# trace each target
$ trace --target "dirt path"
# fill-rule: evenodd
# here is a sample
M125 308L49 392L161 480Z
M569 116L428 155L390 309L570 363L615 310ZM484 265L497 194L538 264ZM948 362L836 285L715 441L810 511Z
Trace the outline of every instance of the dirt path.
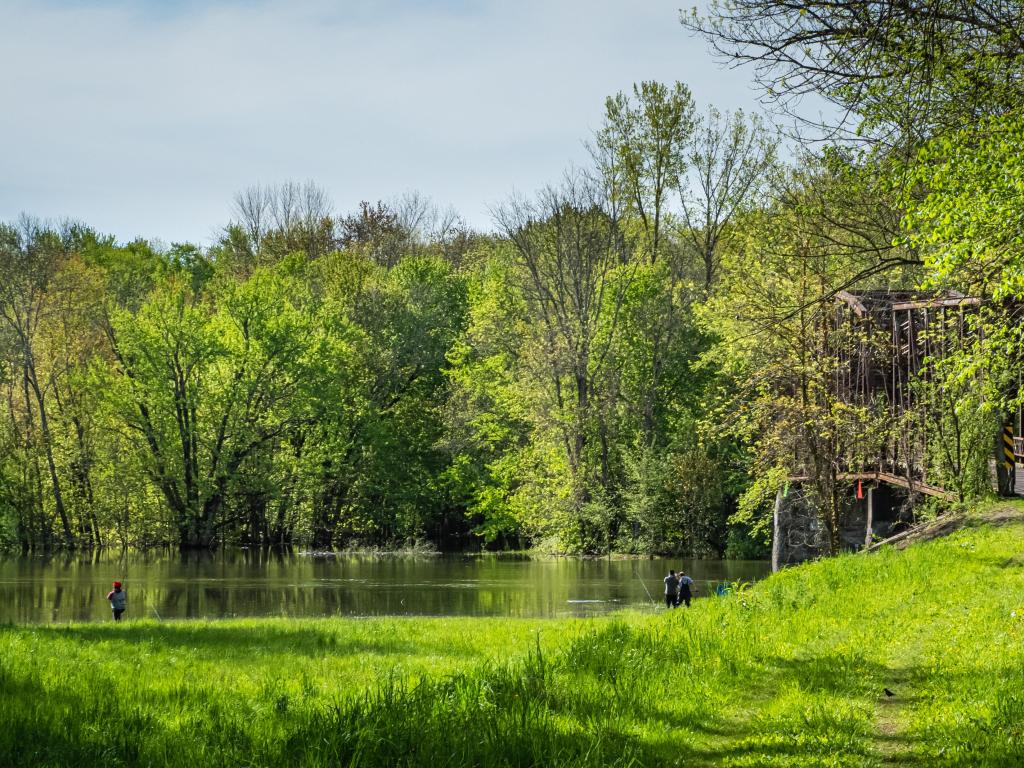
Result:
M882 759L883 764L906 764L912 760L913 750L913 743L905 734L905 719L904 710L906 706L899 694L893 697L887 697L883 694L876 706L876 718L877 730L874 742L874 748Z

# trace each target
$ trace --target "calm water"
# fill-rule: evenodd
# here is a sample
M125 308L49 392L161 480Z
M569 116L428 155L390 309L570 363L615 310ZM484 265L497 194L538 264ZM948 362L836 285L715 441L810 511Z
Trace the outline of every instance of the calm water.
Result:
M0 558L0 622L26 623L111 620L105 596L113 579L123 579L128 598L127 617L194 618L281 616L461 615L535 617L582 616L626 608L654 608L645 587L660 605L663 591L662 579L669 567L684 568L697 582L698 596L707 596L720 581L755 581L770 572L769 564L761 561L532 559L496 556L340 556L334 557L243 551L210 553L102 553L74 556Z

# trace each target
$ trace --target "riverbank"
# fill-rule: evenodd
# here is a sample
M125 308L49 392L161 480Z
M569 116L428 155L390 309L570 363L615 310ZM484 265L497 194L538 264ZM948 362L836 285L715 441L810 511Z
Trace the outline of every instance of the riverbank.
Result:
M1019 765L1024 758L1024 505L1016 505L945 537L901 550L847 556L785 571L730 598L697 600L693 609L652 616L630 614L587 620L439 619L269 620L8 627L0 628L0 765L200 765L698 765L863 766L915 762L938 765Z

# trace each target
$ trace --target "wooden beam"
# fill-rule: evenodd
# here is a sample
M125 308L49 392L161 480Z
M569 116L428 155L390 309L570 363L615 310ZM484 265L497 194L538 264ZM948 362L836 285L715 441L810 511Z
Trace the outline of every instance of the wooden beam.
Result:
M928 495L949 500L955 500L955 494L943 488L923 483L910 483L906 478L889 473L880 472L876 473L878 480L902 487Z
M858 317L863 317L867 312L865 305L859 299L849 292L841 289L834 294L835 298L849 305Z
M860 552L873 552L884 546L894 544L905 540L917 534L928 532L934 532L952 528L960 524L964 517L962 513L948 512L930 521L920 523L886 539L873 543Z
M877 472L851 473L838 473L835 479L841 481L847 481L866 480L883 482L927 495L954 500L956 495L940 487L917 482L911 483L904 477L889 473ZM789 482L807 482L812 479L807 476L789 476Z
M907 310L948 307L973 306L980 305L982 299L975 297L965 297L963 298L927 299L915 301L897 303L893 304L893 309L898 311Z
M912 534L919 531L921 529L914 527L888 538L871 544L866 547L862 552L871 552L883 546L895 543L910 536Z

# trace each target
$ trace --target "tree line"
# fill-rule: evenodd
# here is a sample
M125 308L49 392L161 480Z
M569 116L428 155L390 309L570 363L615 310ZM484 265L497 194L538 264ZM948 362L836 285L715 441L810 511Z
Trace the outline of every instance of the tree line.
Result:
M838 291L863 288L958 292L986 299L971 341L932 369L930 427L949 436L925 459L962 500L984 494L993 429L1017 402L1021 336L1016 310L1024 291L1020 234L1021 20L1017 4L825 2L743 0L681 19L725 57L753 66L766 96L785 110L810 93L836 106L835 120L801 118L787 134L792 160L779 160L780 131L755 116L698 110L686 85L645 82L607 99L603 123L589 141L591 163L529 197L513 197L495 210L493 232L475 232L455 214L414 193L338 215L325 192L310 182L251 187L236 196L233 217L213 246L120 243L79 223L44 224L27 217L0 227L0 352L3 393L0 464L0 540L7 547L165 545L437 546L746 555L763 554L770 499L789 474L812 471L824 527L838 529L836 472L910 427L889 422L880 403L844 403L831 388L838 340L821 335Z
M697 111L686 86L645 83L607 100L605 124L591 142L594 164L527 198L513 198L494 212L495 232L474 232L455 214L414 193L337 216L326 193L311 182L252 187L236 195L233 218L214 245L120 243L80 223L47 224L25 217L0 228L0 306L4 401L0 534L8 546L213 545L401 546L423 541L439 547L544 547L558 551L724 551L729 508L742 486L743 450L731 439L706 434L700 405L717 385L718 372L700 363L714 336L697 311L714 292L730 222L754 207L775 170L774 137L756 118Z

